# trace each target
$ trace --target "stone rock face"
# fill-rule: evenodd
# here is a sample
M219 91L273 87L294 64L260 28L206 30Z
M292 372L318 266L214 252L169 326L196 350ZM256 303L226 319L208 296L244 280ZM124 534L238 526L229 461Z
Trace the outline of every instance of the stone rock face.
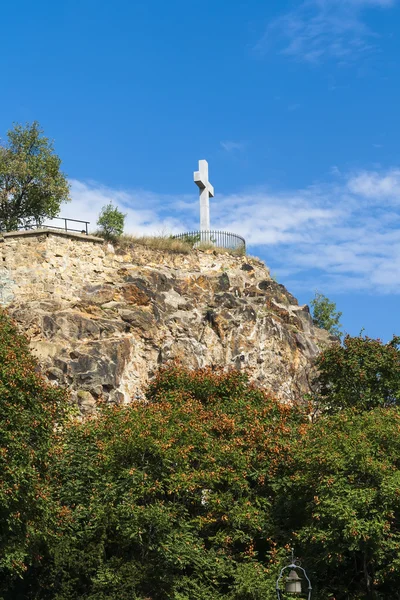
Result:
M93 412L97 398L123 404L143 397L143 389L159 367L175 358L193 368L210 365L248 369L253 380L270 389L284 402L293 402L308 391L308 376L311 360L331 339L327 333L314 327L307 306L299 306L295 298L271 278L265 265L257 259L197 251L190 254L174 254L137 245L123 252L89 238L48 232L31 233L24 235L6 235L0 245L0 300L31 340L31 346L48 378L56 383L68 385L83 413Z

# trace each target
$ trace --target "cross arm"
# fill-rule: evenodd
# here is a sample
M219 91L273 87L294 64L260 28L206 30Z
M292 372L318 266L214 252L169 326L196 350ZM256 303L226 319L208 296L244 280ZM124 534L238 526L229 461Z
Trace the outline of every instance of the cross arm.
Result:
M198 186L199 188L204 189L206 186L205 182L203 181L202 174L200 171L196 171L195 173L194 171L194 181Z
M214 196L214 188L210 183L203 180L203 176L202 172L198 171L194 173L194 181L200 189L204 190L203 189L207 188L210 197L213 198Z

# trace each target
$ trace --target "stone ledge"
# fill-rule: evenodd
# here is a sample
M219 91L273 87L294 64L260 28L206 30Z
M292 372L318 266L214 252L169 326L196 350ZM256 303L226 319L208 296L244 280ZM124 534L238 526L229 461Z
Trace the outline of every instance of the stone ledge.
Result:
M46 234L47 236L52 235L68 238L71 238L75 240L89 241L95 243L104 243L104 239L99 237L84 234L76 232L67 231L59 230L48 228L39 228L41 229L13 231L4 233L0 238L0 242L10 238L33 237Z

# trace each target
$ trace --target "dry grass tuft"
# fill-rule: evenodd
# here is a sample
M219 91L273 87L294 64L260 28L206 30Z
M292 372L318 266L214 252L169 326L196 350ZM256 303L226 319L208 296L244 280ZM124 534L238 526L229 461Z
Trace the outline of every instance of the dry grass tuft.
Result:
M244 247L237 249L217 247L209 242L202 242L195 245L195 250L208 251L212 251L216 254L227 254L235 256L245 256L246 254Z
M148 236L137 236L129 234L124 234L110 241L118 248L125 250L131 248L135 245L141 245L149 248L176 253L188 254L197 250L204 251L212 251L216 254L229 254L235 256L246 256L244 247L236 250L228 248L220 248L215 246L209 242L193 243L189 240L176 239L168 235ZM100 237L104 237L101 233L95 232L92 234Z
M136 236L125 234L120 237L116 242L116 245L123 249L128 248L136 244L158 250L162 250L177 253L189 254L193 249L191 244L184 241L167 236L159 235L161 236Z
M215 249L214 245L210 242L197 242L194 247L195 247L196 250L206 251L211 250L215 250Z
M214 248L217 254L222 254L226 253L231 255L240 257L245 256L246 256L246 252L244 247L241 247L236 249L226 248Z

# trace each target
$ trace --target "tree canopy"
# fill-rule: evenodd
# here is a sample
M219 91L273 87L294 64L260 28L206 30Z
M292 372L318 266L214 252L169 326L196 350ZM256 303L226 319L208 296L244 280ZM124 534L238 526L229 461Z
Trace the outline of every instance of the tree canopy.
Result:
M4 313L0 313L0 517L0 593L13 590L11 597L17 598L20 590L25 590L24 578L31 574L41 562L45 553L45 543L54 528L54 521L57 510L51 507L52 486L50 481L49 466L50 455L57 443L55 426L62 423L67 409L67 397L65 392L46 383L37 371L37 366L29 351L28 341L17 332L16 328Z
M368 410L379 406L384 407L399 403L400 397L400 337L396 336L385 345L381 340L362 336L354 337L346 336L343 341L343 345L336 343L327 348L317 357L316 364L318 374L314 381L315 391L315 400L318 408L332 412L351 407L359 411Z
M313 310L313 321L315 325L330 332L333 336L341 337L342 333L340 319L343 313L336 311L336 303L330 300L323 294L316 292L314 299L310 303Z
M148 388L145 401L123 406L98 406L98 414L83 421L69 417L67 393L43 381L29 352L27 342L3 313L0 317L0 456L2 477L0 483L0 599L5 600L253 600L275 600L275 582L280 569L288 560L291 545L309 574L313 588L313 600L400 599L400 410L397 403L398 337L388 344L366 338L348 338L328 349L319 357L322 397L327 404L314 421L309 420L310 405L288 406L251 384L244 372L207 369L192 371L173 365L161 371Z
M67 449L57 467L61 484L59 501L69 515L55 560L55 572L63 574L58 577L59 598L115 598L215 600L219 598L272 600L279 552L273 542L273 524L271 520L271 480L279 471L281 458L289 451L291 436L303 417L250 385L245 376L237 372L226 374L205 370L194 373L176 367L162 372L149 388L146 405L136 403L124 408L106 408L99 417L76 427L73 423L67 432Z
M121 236L123 232L125 219L126 215L124 214L116 207L111 202L101 209L101 212L98 219L97 224L100 228L100 234L104 236L105 239L112 240Z
M395 406L362 412L346 409L340 413L322 417L307 429L306 435L292 445L292 459L287 472L287 480L281 480L276 498L277 515L276 524L280 523L281 531L293 532L293 543L307 568L314 587L314 597L324 599L400 599L399 583L400 554L400 412Z
M55 218L59 213L61 203L69 200L69 187L66 177L60 170L61 159L54 153L52 141L45 137L37 121L24 126L17 124L7 134L8 142L0 147L0 231L6 231L15 230L19 228L41 223L47 218Z

